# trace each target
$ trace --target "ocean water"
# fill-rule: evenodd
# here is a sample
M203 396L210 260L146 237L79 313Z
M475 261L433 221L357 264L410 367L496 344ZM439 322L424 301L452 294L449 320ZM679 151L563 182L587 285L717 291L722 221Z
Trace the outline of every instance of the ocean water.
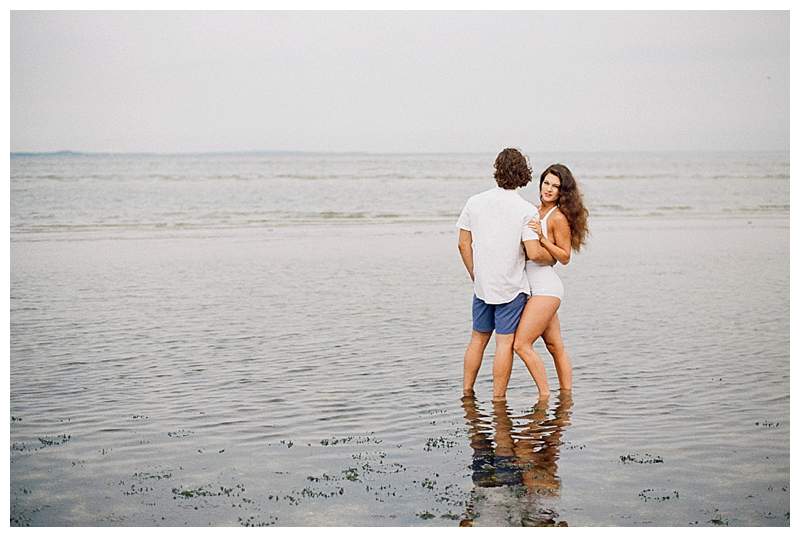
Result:
M567 292L559 313L574 369L574 391L538 403L534 384L520 360L515 362L506 405L491 403L491 343L472 400L461 400L461 360L469 336L471 287L456 250L455 219L468 196L491 187L492 155L242 154L214 155L11 155L10 464L11 525L330 525L336 526L675 525L789 525L789 155L777 153L594 154L532 155L534 174L559 159L574 169L590 211L590 244L560 271ZM540 342L552 386L557 386L555 371Z
M245 154L202 155L11 155L11 223L12 241L24 233L52 233L91 232L104 236L157 231L160 238L164 231L241 229L333 223L452 222L469 196L492 186L493 155ZM568 165L580 182L593 216L702 217L789 215L789 155L780 153L597 153L567 154L531 156L536 184L520 190L525 199L534 200L540 173L548 164L561 161Z

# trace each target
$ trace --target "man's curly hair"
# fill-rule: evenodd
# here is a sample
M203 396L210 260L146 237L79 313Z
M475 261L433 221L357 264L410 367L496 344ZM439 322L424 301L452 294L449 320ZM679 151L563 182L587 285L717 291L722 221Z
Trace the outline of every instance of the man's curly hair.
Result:
M518 150L514 148L506 148L498 154L494 164L495 171L494 174L497 184L501 188L511 190L525 186L531 181L531 177L532 171L525 156Z

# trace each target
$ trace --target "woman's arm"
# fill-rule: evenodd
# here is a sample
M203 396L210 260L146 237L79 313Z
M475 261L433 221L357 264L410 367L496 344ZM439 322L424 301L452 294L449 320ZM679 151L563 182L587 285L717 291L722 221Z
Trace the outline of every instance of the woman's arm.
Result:
M568 265L571 255L571 234L568 221L562 213L556 212L550 222L550 235L554 237L554 241L550 240L539 233L539 241L543 248L553 256L553 258L563 265Z

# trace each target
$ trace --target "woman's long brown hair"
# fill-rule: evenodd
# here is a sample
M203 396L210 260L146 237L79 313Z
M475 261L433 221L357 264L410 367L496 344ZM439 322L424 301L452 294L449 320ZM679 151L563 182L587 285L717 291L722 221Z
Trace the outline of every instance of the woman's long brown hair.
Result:
M567 219L570 227L572 248L578 252L585 243L589 233L588 224L588 212L583 203L582 194L570 170L564 164L552 164L540 175L540 193L542 183L545 177L550 174L557 176L561 182L559 190L558 206Z

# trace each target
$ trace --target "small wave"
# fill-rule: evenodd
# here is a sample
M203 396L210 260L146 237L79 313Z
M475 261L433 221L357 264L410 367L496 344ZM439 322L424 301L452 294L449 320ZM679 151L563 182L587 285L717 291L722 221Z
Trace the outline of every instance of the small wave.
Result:
M88 154L84 153L67 150L62 151L48 152L11 152L10 154L11 158L38 157L77 157L88 156Z
M614 211L625 212L629 213L637 210L636 208L626 207L621 205L615 204L601 204L593 206L595 210L607 210Z
M361 212L343 212L329 211L325 211L318 214L319 217L323 219L362 219L367 217L367 213Z
M679 205L677 206L660 206L656 208L656 210L661 211L688 211L694 209L693 207L684 205Z
M790 206L787 204L763 204L761 205L742 207L726 207L722 209L722 212L729 214L733 213L734 214L739 213L743 214L762 213L782 213L790 211Z
M587 174L585 179L592 180L596 179L617 180L626 179L630 180L647 179L670 179L676 176L673 174L613 174L595 175Z
M777 173L759 174L755 175L751 173L739 174L697 174L687 175L680 173L659 173L655 174L607 174L599 175L585 174L585 180L661 180L665 179L674 180L684 180L688 179L697 180L711 180L715 181L726 180L788 180L790 176L786 173Z
M458 180L477 180L483 177L480 175L467 175L461 174L457 175L425 174L376 173L365 172L360 174L323 174L319 175L311 174L279 174L268 176L261 176L256 178L261 179L294 179L308 181L349 180L381 180L385 179L394 180Z

